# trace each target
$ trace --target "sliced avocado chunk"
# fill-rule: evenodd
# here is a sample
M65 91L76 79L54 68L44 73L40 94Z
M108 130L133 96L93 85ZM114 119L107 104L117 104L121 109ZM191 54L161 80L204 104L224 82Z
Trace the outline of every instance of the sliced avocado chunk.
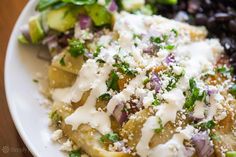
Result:
M49 11L46 15L46 23L48 24L49 28L56 30L60 32L64 32L68 30L69 29L73 28L77 20L77 15L82 11L82 7L74 6L66 6L53 10Z
M169 5L173 5L177 4L178 0L157 0L158 3L163 4Z
M29 41L24 37L26 36L21 35L19 36L18 37L18 41L23 44L29 44Z
M104 6L98 4L95 4L91 5L85 6L85 8L88 14L89 15L96 26L101 26L107 24L111 24L112 18L112 16L107 10Z
M32 40L32 43L36 44L40 42L40 41L44 36L45 34L40 22L40 17L38 16L33 16L35 17L31 17L29 21L29 33Z
M226 153L226 157L236 157L236 151L229 151L227 152Z
M134 11L138 9L139 9L145 5L145 0L122 0L122 6L123 6L125 10L130 11Z

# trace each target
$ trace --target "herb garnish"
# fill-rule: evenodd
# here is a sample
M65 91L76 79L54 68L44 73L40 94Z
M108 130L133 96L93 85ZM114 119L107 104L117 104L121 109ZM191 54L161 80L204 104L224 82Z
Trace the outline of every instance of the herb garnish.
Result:
M69 153L69 157L81 157L81 153L80 150L74 150L70 152Z
M210 120L210 121L202 123L198 126L200 128L204 130L211 129L213 129L215 127L216 123L212 120Z
M153 130L157 133L161 133L164 128L162 123L162 119L161 121L160 116L159 118L158 116L157 121L159 125L159 127Z
M229 93L230 93L235 96L236 96L236 84L233 85L233 86L229 88Z
M184 74L184 73L183 71L180 75L172 74L174 73L169 74L170 78L171 76L172 78L169 82L166 88L167 91L169 91L175 88L176 86L176 85L180 79Z
M153 106L157 106L160 105L160 102L156 95L154 95L154 101L152 103Z
M112 71L110 75L110 78L106 81L106 85L107 85L109 91L111 89L115 91L119 91L119 87L118 83L119 77L115 71Z
M200 90L201 89L197 88L196 82L193 78L189 80L190 89L190 93L186 98L185 105L184 103L184 108L188 110L189 111L193 111L194 107L195 107L195 103L197 100L200 101L204 100L206 96L206 91L204 91L201 93L200 94Z
M114 133L110 133L103 135L100 139L100 141L104 143L105 142L112 142L113 143L119 141L120 138L119 138L118 134Z
M69 42L69 53L70 53L72 57L77 57L84 54L85 53L85 49L84 45L80 40L76 39L70 39Z
M99 53L100 55L101 49L103 46L99 45L100 46L97 46L96 50L93 54L94 57L98 57Z
M50 118L53 122L57 123L61 121L62 121L62 117L59 115L57 111L53 111L52 114L51 112L49 116Z
M171 32L173 32L175 35L175 37L179 37L177 36L179 35L177 30L176 29L172 29Z
M105 93L101 95L101 97L100 95L98 99L101 100L105 101L109 101L110 100L112 96L108 93Z
M218 67L214 70L217 72L223 74L232 74L233 72L233 68L231 67L232 68L228 68L224 66L220 67Z
M59 60L60 65L65 66L66 65L65 62L64 57L65 59L65 54L60 60L60 62Z
M114 59L117 61L115 62L117 63L113 64L113 67L119 68L117 69L123 74L131 76L135 76L137 73L138 72L132 69L130 69L130 65L126 62L125 61L121 61L120 57L117 55L113 57L115 58Z

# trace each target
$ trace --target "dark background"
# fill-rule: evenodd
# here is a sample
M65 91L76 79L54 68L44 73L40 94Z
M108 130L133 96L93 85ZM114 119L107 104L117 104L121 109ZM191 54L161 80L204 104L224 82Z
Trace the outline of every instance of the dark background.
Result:
M9 38L10 35L14 25L21 11L26 4L28 0L0 0L1 4L0 5L0 69L1 73L0 92L0 157L32 157L31 153L28 150L22 141L18 133L17 132L10 115L6 100L4 86L4 63L6 51L7 46Z

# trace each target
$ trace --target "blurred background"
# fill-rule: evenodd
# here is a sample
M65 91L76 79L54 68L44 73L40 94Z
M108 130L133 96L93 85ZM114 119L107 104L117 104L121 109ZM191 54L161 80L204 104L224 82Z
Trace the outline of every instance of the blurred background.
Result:
M0 6L0 51L1 49L0 58L0 69L1 73L0 86L0 120L0 157L32 157L31 153L28 150L22 141L18 133L17 132L10 115L5 96L4 85L4 63L6 51L7 46L10 35L14 25L21 11L27 2L29 0L0 0L1 5Z

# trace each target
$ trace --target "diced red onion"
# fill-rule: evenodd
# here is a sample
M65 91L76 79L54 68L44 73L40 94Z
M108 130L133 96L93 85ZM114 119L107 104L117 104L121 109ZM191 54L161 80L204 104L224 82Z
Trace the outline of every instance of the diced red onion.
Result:
M86 15L79 15L79 25L81 29L86 29L90 27L91 27L92 22L90 17Z
M184 152L184 156L187 157L192 157L195 152L194 148L190 147L186 147Z
M154 89L157 94L161 88L161 81L157 74L153 73L150 81L151 88Z
M197 155L200 157L210 157L214 152L213 146L210 140L208 133L206 131L204 132L200 132L196 134L192 137L192 142L196 151Z
M166 58L165 61L168 66L169 64L175 62L175 58L173 54L169 54Z
M53 34L54 35L49 35L45 37L42 41L42 44L45 45L46 45L51 42L59 40L57 39L57 35Z
M207 92L208 95L213 95L218 93L218 90L216 89L209 89L208 87Z
M117 105L116 106L113 112L113 115L115 118L119 123L119 124L123 124L126 120L127 122L128 116L127 112L124 111L124 109L125 104L124 103L120 103Z
M22 34L27 40L31 42L32 40L30 36L29 29L29 28L28 24L24 25L20 28L20 30Z
M111 0L110 5L109 3L108 9L109 11L114 12L118 10L118 7L115 1L116 0Z
M85 51L84 56L90 59L94 58L93 57L93 54L88 52L86 52Z

